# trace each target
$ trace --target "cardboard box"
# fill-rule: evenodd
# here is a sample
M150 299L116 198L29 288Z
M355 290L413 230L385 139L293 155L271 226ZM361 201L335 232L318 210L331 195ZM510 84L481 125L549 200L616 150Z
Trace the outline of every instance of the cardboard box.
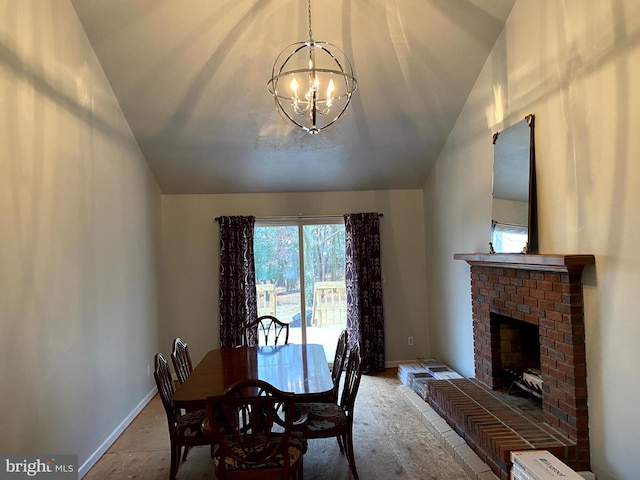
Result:
M546 450L530 450L528 451L511 451L511 459L513 466L511 472L511 480L583 480L581 476L556 457Z
M428 375L427 370L421 365L417 363L412 364L403 364L399 365L397 374L398 378L403 384L411 387L413 379L417 376L424 376Z
M428 381L434 378L430 376L426 376L424 377L417 377L413 379L412 386L413 391L417 393L423 400L427 401L428 391Z

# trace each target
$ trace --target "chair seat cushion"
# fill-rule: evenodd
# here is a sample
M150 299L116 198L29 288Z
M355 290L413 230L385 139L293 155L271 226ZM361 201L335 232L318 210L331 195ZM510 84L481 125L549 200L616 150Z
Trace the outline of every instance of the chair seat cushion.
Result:
M230 457L226 457L224 461L225 469L228 470L279 468L283 467L283 460L282 455L278 455L270 461L256 465L247 464ZM301 459L307 447L305 438L294 432L289 439L288 453L291 467L294 467ZM232 437L226 437L229 446L235 455L241 458L247 458L247 451L242 448L236 443ZM263 442L258 441L256 447L254 447L256 452L264 451L274 444L279 442L279 437L272 438L267 442L266 436ZM213 453L214 465L216 469L220 468L220 447L216 443L213 448Z
M207 409L203 409L201 410L197 410L191 411L181 416L176 425L177 432L179 436L192 437L204 435L202 429L202 424L207 415Z
M307 424L306 422L307 437L330 435L334 432L345 432L348 420L342 408L338 405L334 403L324 403L314 402L312 403L305 403L297 404L295 408L306 409L307 413Z

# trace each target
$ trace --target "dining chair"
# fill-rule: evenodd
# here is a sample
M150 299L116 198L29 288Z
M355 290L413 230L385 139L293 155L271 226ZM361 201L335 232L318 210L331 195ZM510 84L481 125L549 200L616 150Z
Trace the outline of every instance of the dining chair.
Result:
M307 420L302 431L305 438L312 439L336 437L341 452L346 453L349 465L354 479L359 480L355 462L353 444L353 422L355 401L362 375L363 369L360 352L360 344L356 343L349 352L343 388L339 402L306 402L298 404L298 411L306 413Z
M289 324L281 321L274 316L268 315L263 315L254 321L247 324L244 330L244 341L246 346L271 345L288 344L289 332ZM272 338L272 343L269 342Z
M169 369L168 363L161 353L157 353L154 358L154 376L158 391L167 417L171 451L170 480L175 480L179 466L181 450L185 447L185 454L182 461L186 460L186 452L189 447L203 445L212 445L213 441L212 437L205 435L202 430L202 423L207 416L207 409L190 411L184 414L173 406L172 397L176 388Z
M173 347L171 357L175 372L179 382L181 385L186 380L191 373L193 369L192 363L187 344L179 337L176 337L173 342Z
M265 381L255 379L239 381L229 387L223 394L207 397L208 416L203 429L215 442L212 452L215 477L219 480L232 479L287 480L292 479L303 480L303 456L306 449L306 441L300 431L301 425L306 419L306 414L301 418L295 418L295 394L281 391Z

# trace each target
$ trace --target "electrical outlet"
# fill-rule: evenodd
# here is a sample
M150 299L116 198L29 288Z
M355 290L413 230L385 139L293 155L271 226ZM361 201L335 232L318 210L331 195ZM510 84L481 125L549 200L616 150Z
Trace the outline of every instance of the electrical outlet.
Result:
M150 376L151 376L151 366L149 363L147 366L147 375Z
M408 344L409 346L413 346L414 344L414 339L411 335L409 338L408 336Z

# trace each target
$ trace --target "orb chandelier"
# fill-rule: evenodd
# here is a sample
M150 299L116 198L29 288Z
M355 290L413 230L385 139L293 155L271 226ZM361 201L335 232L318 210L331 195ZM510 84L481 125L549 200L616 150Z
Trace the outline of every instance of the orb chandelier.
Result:
M267 85L269 91L274 97L277 110L285 120L312 134L316 134L331 125L343 115L357 86L350 61L342 51L330 43L315 41L312 34L311 7L311 0L308 0L309 39L291 44L278 55L272 69L272 75Z

